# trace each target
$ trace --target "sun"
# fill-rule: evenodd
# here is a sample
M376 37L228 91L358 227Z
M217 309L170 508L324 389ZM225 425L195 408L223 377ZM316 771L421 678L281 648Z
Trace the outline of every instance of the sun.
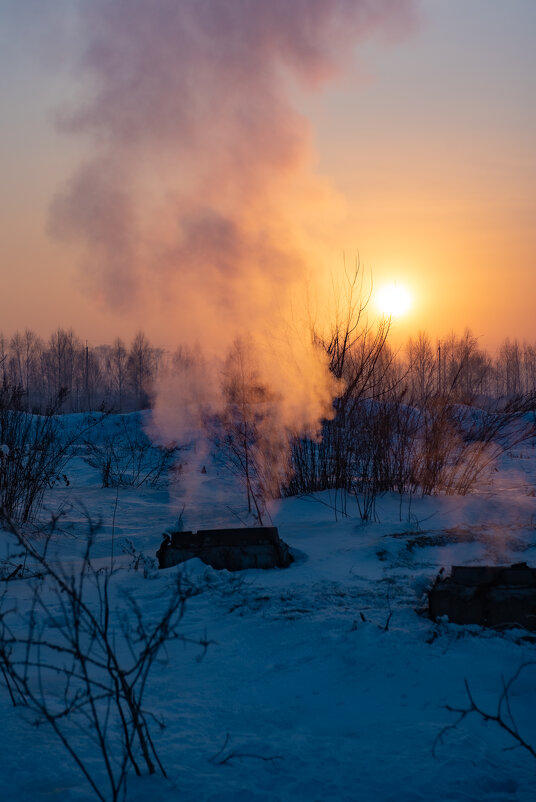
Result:
M381 286L376 293L376 303L381 314L386 317L402 317L408 313L412 305L412 297L410 292L406 286L396 281L394 281Z

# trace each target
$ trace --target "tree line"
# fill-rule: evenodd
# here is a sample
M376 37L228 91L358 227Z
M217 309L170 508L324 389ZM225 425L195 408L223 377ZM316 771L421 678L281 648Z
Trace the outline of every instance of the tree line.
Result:
M503 340L494 359L485 349L479 347L478 341L469 328L460 337L453 333L433 343L429 335L422 331L408 341L402 364L406 371L406 382L412 394L422 398L433 393L448 395L460 403L472 404L479 398L510 398L534 393L536 389L536 344L509 338Z
M123 412L146 408L150 403L151 393L164 357L164 351L152 345L142 331L138 331L128 346L121 338L116 338L112 345L102 345L91 347L77 336L72 329L57 328L46 342L29 328L8 338L0 334L0 377L4 387L17 388L20 408L35 413L43 413L53 404L65 412L75 412L104 409Z
M186 350L181 346L173 353L153 345L143 331L138 331L128 345L119 337L113 343L92 347L82 341L73 330L59 327L45 341L29 328L8 338L0 333L0 379L4 386L19 388L19 402L23 410L38 413L43 412L60 397L62 412L90 411L103 408L123 412L147 408L150 404L155 383L161 372L171 370L185 359ZM470 405L480 398L509 398L536 392L536 343L506 338L493 358L468 328L461 336L454 333L434 341L427 332L421 331L409 339L405 347L394 353L389 344L385 323L381 335L369 329L366 337L360 329L359 343L364 356L360 381L366 384L365 394L371 398L380 397L396 388L412 398L422 399L434 394L446 395L453 401ZM342 357L334 352L339 341L321 343L332 359L332 371L342 378L343 366L336 363Z

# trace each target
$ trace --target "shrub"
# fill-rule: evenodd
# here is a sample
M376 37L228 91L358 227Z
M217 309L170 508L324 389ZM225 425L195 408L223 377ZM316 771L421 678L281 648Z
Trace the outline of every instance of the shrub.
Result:
M176 444L165 446L154 445L141 427L138 417L119 415L110 418L114 429L104 434L96 427L93 437L85 440L86 452L83 457L88 464L98 470L101 476L102 487L139 487L143 485L158 486L165 478L169 470L175 461L179 448Z
M76 570L59 567L48 557L49 539L40 539L40 549L7 519L4 523L15 537L18 550L24 552L24 561L34 567L39 579L29 582L27 600L22 609L7 602L5 593L0 603L0 675L14 706L29 710L37 724L45 724L51 728L84 776L99 800L116 800L125 795L127 777L130 772L166 775L152 736L152 727L157 718L144 707L144 697L152 670L170 640L189 640L178 632L187 600L199 592L198 588L187 582L177 573L159 614L153 619L146 615L134 597L127 594L113 604L113 571L94 565L90 556L97 528L91 522L85 552ZM206 649L207 641L193 641Z
M67 436L56 413L63 399L58 398L56 404L43 415L34 415L21 411L19 403L21 397L19 389L5 386L0 389L0 507L9 518L20 523L26 523L35 519L40 509L46 490L59 482L68 483L64 470L70 456L72 446L79 436L79 429ZM85 421L82 428L90 425Z

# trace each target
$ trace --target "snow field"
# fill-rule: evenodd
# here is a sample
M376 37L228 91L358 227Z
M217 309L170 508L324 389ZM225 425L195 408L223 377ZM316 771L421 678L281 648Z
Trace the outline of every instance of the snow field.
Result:
M66 513L53 540L54 557L67 567L78 563L87 530L86 513L101 523L94 549L95 564L110 565L112 544L117 572L113 579L114 604L124 608L124 593L132 594L149 620L162 612L171 582L178 572L203 591L189 602L179 631L188 638L210 640L207 652L193 643L171 641L151 677L144 702L166 726L153 732L168 777L129 777L128 801L239 802L391 800L514 800L533 801L534 760L497 727L473 715L437 740L443 729L457 719L445 706L466 707L465 678L483 708L495 713L502 677L509 678L523 662L536 660L535 639L518 629L501 633L431 621L421 612L426 591L441 567L485 561L500 564L525 560L533 565L536 543L535 455L529 447L504 458L493 484L466 498L445 497L404 499L385 497L378 502L378 522L362 524L354 503L348 501L349 518L334 510L335 496L284 500L272 506L272 518L297 558L289 570L216 572L196 560L163 572L128 569L133 560L122 548L127 538L148 557L154 557L163 530L175 522L184 505L186 528L235 524L244 502L237 482L212 464L186 499L180 485L162 489L101 489L97 472L76 456L69 468L70 487L52 489L48 502L52 509L62 505ZM11 706L8 695L2 689L1 768L2 798L24 802L49 799L83 802L95 797L51 731ZM532 746L536 743L535 667L527 667L511 690L510 703L521 733ZM6 586L7 602L27 604L28 582L21 580ZM73 730L73 735L90 755L88 734Z

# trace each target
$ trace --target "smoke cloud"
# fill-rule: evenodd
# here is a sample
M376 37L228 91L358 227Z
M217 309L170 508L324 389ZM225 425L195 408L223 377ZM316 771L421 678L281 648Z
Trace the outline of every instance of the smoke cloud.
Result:
M86 243L90 258L85 266L96 291L124 313L142 312L148 321L163 314L170 316L170 335L208 338L207 316L221 315L213 340L233 339L236 328L266 319L269 311L280 306L282 296L317 268L315 254L321 246L318 222L327 215L333 198L329 187L313 175L311 168L311 137L308 122L295 109L292 99L295 89L315 90L334 78L361 39L375 33L392 37L406 30L412 20L413 0L209 0L80 0L78 34L83 51L76 67L82 82L81 103L61 114L60 125L66 131L91 136L96 155L80 168L54 202L51 216L52 230L63 236L73 236Z
M333 389L301 320L305 286L314 291L317 275L323 268L323 225L337 203L331 188L314 174L310 127L292 101L298 91L314 92L337 77L359 42L372 34L394 39L407 31L414 19L414 0L143 0L80 0L78 34L83 44L77 68L83 89L81 103L61 114L60 125L67 132L89 137L95 152L53 202L50 225L59 236L74 237L86 244L86 277L113 308L144 322L150 332L152 321L166 321L168 343L200 342L209 359L224 352L241 332L252 331L262 360L263 379L279 389L283 419L298 430L325 415ZM177 395L163 388L156 408L169 407ZM183 425L169 417L169 427Z

